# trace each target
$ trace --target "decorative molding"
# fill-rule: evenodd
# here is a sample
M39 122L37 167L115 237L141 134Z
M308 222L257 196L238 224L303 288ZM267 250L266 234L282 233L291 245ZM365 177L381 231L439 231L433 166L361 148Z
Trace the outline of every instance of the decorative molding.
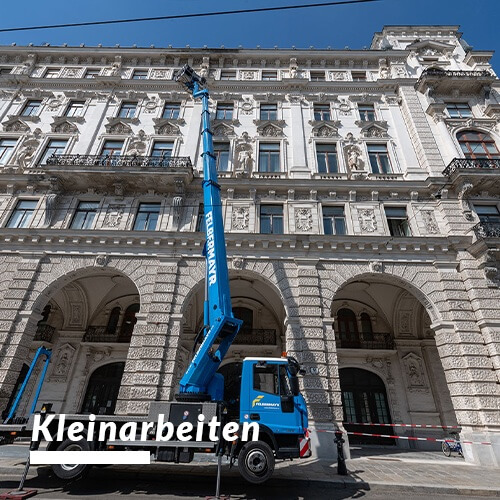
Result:
M231 221L231 229L239 231L248 230L249 224L249 206L233 206Z
M366 209L358 209L358 219L360 224L360 228L362 232L373 232L377 231L377 222L375 214L374 209L364 208Z
M295 226L297 230L304 232L310 232L313 226L312 209L308 208L295 208Z

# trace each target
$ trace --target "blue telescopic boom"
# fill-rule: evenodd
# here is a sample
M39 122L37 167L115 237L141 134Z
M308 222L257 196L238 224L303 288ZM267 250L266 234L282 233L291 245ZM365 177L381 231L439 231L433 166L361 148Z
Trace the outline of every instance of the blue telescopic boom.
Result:
M210 129L209 92L204 86L205 80L194 73L186 64L176 76L176 80L183 84L195 99L202 99L202 117L203 163L204 179L202 184L204 200L206 241L204 251L206 262L206 275L204 313L204 338L180 382L180 393L209 394L213 400L222 399L222 378L216 376L217 370L242 325L242 321L234 318L231 301L220 192L220 186L217 181L216 163L213 151L212 133ZM214 351L216 342L219 347Z

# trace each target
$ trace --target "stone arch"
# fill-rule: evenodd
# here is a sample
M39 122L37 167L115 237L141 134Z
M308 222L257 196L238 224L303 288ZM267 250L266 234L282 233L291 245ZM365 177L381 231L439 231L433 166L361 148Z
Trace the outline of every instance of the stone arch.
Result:
M463 133L468 132L476 133L480 133L490 137L496 146L497 149L500 153L500 135L496 132L494 128L489 128L477 123L471 118L467 120L467 122L458 126L453 128L451 134L454 142L459 151L463 154L458 136Z

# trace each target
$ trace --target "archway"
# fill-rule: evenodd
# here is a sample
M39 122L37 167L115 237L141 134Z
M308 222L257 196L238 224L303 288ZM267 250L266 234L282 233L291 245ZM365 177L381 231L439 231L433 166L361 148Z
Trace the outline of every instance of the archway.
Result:
M387 434L381 426L371 426L368 432L364 426L357 425L353 423L374 423L387 424L392 423L385 385L381 378L374 373L367 370L356 368L341 368L339 372L344 418L344 425L347 431L354 432ZM352 444L365 444L394 445L394 439L351 435L349 439Z
M110 415L114 413L117 399L125 364L124 362L119 362L115 363L110 363L100 367L95 370L90 377L87 386L81 409L81 413L88 414L90 413L102 415Z

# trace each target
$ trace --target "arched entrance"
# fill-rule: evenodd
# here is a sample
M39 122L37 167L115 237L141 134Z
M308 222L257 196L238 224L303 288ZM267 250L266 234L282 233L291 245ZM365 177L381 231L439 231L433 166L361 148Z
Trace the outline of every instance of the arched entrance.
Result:
M345 427L347 431L371 433L389 433L383 431L383 427L374 426L367 429L363 426L349 424L349 422L364 423L381 423L386 424L391 423L391 419L385 384L379 376L369 371L356 368L343 368L339 371ZM394 440L386 438L377 438L366 436L360 436L350 435L350 442L354 444L358 443L369 444L394 444Z
M104 415L110 415L114 413L117 399L125 364L124 362L118 362L105 365L98 368L94 371L89 379L81 410L82 413L90 413Z

